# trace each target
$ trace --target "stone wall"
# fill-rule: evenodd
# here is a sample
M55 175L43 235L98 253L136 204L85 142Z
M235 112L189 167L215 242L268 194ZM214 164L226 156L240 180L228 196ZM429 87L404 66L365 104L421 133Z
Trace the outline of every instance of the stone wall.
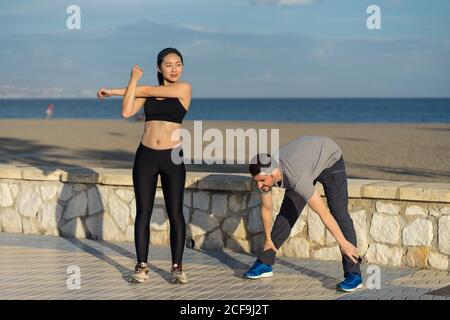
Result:
M136 209L130 170L92 169L60 169L27 167L23 168L2 165L0 169L0 232L48 235L118 241L133 241ZM356 229L359 249L366 263L449 270L450 244L450 184L419 183L349 179L349 210ZM225 247L238 252L253 253L261 249L264 241L263 226L260 217L260 202L259 195L249 176L244 174L217 174L192 172L187 174L183 212L187 226L188 245L203 249L221 249ZM339 261L341 257L338 246L317 215L306 206L293 229L290 237L278 252L280 256L308 258ZM169 245L169 225L159 181L151 223L151 244ZM284 192L281 188L274 188L274 219L279 211ZM322 186L318 185L319 189L323 196Z

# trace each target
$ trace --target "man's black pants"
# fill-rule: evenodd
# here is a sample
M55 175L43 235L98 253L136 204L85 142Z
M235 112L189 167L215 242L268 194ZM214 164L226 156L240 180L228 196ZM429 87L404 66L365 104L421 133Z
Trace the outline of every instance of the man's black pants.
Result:
M347 177L345 170L345 164L342 156L334 165L329 168L324 170L314 182L314 184L318 181L323 185L325 194L330 211L340 228L345 238L356 247L357 245L356 234L353 223L348 211L348 200ZM293 191L288 189L285 194L279 213L275 221L271 234L272 241L278 250L288 238L294 225L307 202L301 196ZM345 276L349 272L361 274L360 268L359 264L353 263L347 256L343 255L342 262ZM261 262L272 265L275 264L275 259L276 253L270 249L259 254L258 258Z

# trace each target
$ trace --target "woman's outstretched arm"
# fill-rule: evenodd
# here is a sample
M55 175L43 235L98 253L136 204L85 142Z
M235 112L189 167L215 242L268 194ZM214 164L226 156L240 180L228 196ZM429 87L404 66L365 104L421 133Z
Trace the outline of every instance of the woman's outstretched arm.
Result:
M190 99L192 93L192 89L190 84L186 82L178 82L170 84L163 86L154 86L144 85L137 87L136 92L136 97L150 97L173 98L186 99Z
M113 88L115 89L100 88L97 93L97 97L100 99L102 99L106 97L117 96L124 96L127 88Z
M142 85L136 86L135 95L136 98L157 97L165 97L169 98L173 97L182 99L191 94L192 89L190 84L186 82L177 82L177 83L164 86L156 86ZM124 96L127 88L114 88L112 89L102 88L97 92L97 96L100 100L106 97L117 96Z
M150 97L167 98L178 98L182 99L192 94L192 89L190 84L186 82L177 82L177 83L166 85L168 86L152 86L144 85L136 86L135 95L136 98L146 98ZM107 97L118 96L124 97L127 88L116 88L112 89L100 88L97 93L97 98L102 99Z
M119 89L108 89L102 88L97 92L97 97L102 100L106 97L110 97L114 95L120 96L124 96L127 88ZM133 111L130 117L139 112L139 111L144 105L147 99L148 98L135 97L133 107ZM119 91L114 91L117 90Z

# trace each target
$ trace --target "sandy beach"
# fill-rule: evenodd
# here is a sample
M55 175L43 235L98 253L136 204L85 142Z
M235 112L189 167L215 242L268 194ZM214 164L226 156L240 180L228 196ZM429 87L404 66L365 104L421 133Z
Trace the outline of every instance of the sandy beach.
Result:
M450 182L450 124L330 124L254 122L203 121L203 131L209 128L216 128L224 133L226 129L247 128L264 129L279 129L280 146L301 135L319 135L331 137L342 147L349 177L392 180ZM132 168L135 152L143 133L144 123L127 120L80 120L76 119L28 120L0 120L0 163L22 166L92 167L115 168ZM247 165L221 165L189 164L186 169L195 171L247 172ZM185 121L183 127L193 133L193 121ZM203 142L204 147L211 142Z

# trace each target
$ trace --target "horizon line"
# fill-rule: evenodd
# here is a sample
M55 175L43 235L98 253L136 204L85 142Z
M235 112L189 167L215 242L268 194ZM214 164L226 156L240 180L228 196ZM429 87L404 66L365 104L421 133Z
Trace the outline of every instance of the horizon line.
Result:
M450 99L450 96L419 96L415 97L399 96L383 96L379 97L367 96L363 96L359 97L357 96L329 97L319 97L315 96L307 97L286 97L284 96L280 97L274 96L269 97L192 97L192 100L197 99L219 99L223 100L232 99L283 99L287 100L292 99ZM101 100L96 97L72 97L67 97L0 97L0 100L41 100L56 99L91 100ZM120 97L109 97L109 100L113 99L120 99ZM107 98L102 100L108 100Z

